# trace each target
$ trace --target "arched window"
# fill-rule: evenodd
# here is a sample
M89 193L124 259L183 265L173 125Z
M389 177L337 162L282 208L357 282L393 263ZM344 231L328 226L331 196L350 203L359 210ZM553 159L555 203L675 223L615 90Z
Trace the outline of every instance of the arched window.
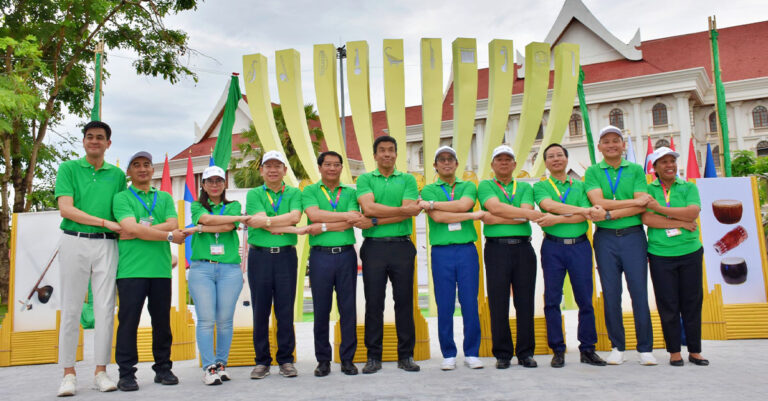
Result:
M616 108L612 109L609 113L609 124L618 128L622 130L624 129L624 124L623 113L620 109Z
M578 114L573 114L570 119L569 124L569 135L572 137L578 137L582 135L582 117Z
M768 110L763 106L756 106L752 111L753 122L754 128L768 128Z
M538 140L542 140L543 138L543 121L540 125L535 139Z
M709 115L708 120L708 128L710 133L714 133L718 132L717 121L717 117L716 112L712 111Z
M714 162L714 164L716 168L720 168L720 150L719 145L716 145L712 150Z
M423 166L424 164L424 154L423 147L419 147L418 154L418 162L420 166Z
M759 141L757 144L756 148L757 152L756 152L758 157L768 156L768 141Z
M652 111L652 116L653 126L664 126L668 124L667 109L666 105L662 103L658 103L653 106Z
M654 146L654 150L659 148L662 147L670 147L670 143L668 140L664 139L659 139L655 144Z

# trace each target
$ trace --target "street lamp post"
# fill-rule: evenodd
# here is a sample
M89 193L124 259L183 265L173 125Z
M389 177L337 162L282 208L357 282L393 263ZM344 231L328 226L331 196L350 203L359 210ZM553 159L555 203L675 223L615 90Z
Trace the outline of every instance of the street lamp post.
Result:
M339 83L341 96L341 121L342 135L344 146L345 154L346 152L346 144L347 140L346 136L345 117L345 104L344 91L343 86L344 78L343 59L345 59L347 55L346 52L346 47L347 46L343 45L337 48L337 57L339 60L339 67L340 79Z

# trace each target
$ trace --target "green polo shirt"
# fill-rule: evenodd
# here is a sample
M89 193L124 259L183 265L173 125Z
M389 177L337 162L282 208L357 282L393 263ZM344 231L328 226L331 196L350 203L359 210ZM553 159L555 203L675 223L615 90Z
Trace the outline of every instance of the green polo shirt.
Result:
M614 199L614 195L612 191L606 175L606 170L616 186L615 200L629 200L634 198L634 193L643 192L647 192L647 186L645 173L640 165L622 159L619 169L614 168L606 163L604 160L587 168L585 175L585 182L586 192L596 189L601 189L603 198L606 199ZM642 224L641 215L637 215L606 221L595 222L598 227L613 229L619 229ZM618 185L615 183L620 169L622 173Z
M493 179L481 181L478 187L478 198L481 204L482 210L487 210L485 205L488 200L495 197L503 203L510 204L516 207L521 207L522 204L534 205L533 188L529 183L513 179L508 185L504 186L506 193L513 197L511 203ZM527 221L519 224L502 224L492 225L484 224L483 233L486 237L530 236L532 232L530 222ZM517 189L514 191L514 183L517 182Z
M456 179L454 188L442 180L438 179L435 183L427 185L422 189L421 194L422 200L441 202L466 198L473 200L473 206L465 211L471 212L477 199L477 190L473 182ZM429 232L429 237L431 245L439 245L462 244L477 241L477 234L473 220L466 220L460 223L460 230L450 231L448 223L438 223L428 216ZM453 190L453 199L448 198Z
M119 257L117 275L117 279L128 278L171 278L171 253L169 241L148 241L136 238L128 240L118 240ZM151 215L145 206L152 208L154 196L157 193L157 200L152 213L153 225L164 223L168 218L177 218L177 214L172 196L153 187L147 192L142 191L131 185L128 190L120 192L114 196L113 205L114 215L118 222L130 217L139 223L141 218L147 218ZM143 200L143 204L138 198Z
M358 211L359 209L355 189L346 185L341 184L332 191L320 181L305 187L302 193L302 204L303 210L315 206L324 211L339 212ZM329 231L316 235L311 235L309 241L310 246L342 246L355 244L355 239L354 230L351 226L349 229L342 231ZM337 193L339 197L335 210L331 205L331 201L336 202ZM312 220L308 220L311 225Z
M240 223L234 222L235 229L228 232L220 233L194 233L192 237L192 253L191 260L211 260L217 262L231 264L239 264L241 261L239 250L239 238L236 229ZM242 212L241 204L237 201L233 201L225 205L222 203L215 205L209 198L208 203L211 208L211 213L198 201L193 202L191 206L191 211L192 223L197 225L202 215L215 215L240 216ZM224 245L224 254L220 255L211 255L211 244Z
M696 251L703 246L699 238L699 227L693 232L680 228L681 234L673 237L668 237L665 229L648 227L648 252L654 255L661 256L682 256ZM699 192L697 186L693 183L677 178L673 184L669 192L670 202L670 207L686 207L692 205L701 206ZM648 192L652 197L656 199L661 206L666 206L663 189L657 179L648 185Z
M295 210L301 211L301 191L297 188L286 185L279 204L277 211L274 210L269 198L270 195L272 200L276 205L281 196L280 191L277 193L268 188L266 184L252 189L247 193L246 200L246 214L251 215L261 212L265 212L267 216L272 217L289 213ZM248 227L248 243L255 246L268 247L295 246L297 243L297 234L273 234L266 230L261 228L254 228Z
M388 177L384 177L377 169L372 172L366 173L358 177L357 182L357 193L358 201L360 197L369 193L373 193L375 202L384 205L394 207L401 207L403 200L418 200L418 187L415 179L411 174L405 173L396 170ZM412 235L412 219L408 218L398 223L382 224L363 230L363 237L388 237Z
M550 177L552 181L546 180L535 183L533 187L534 191L534 198L536 203L543 212L549 212L539 205L542 200L549 199L558 202L562 202L561 197L567 194L564 204L569 205L588 208L592 206L588 198L584 189L584 182L577 180L569 179L563 182L553 177ZM588 226L587 220L579 223L564 223L542 228L545 233L558 237L569 238L573 238L578 237L586 233ZM560 193L559 196L552 185L553 182Z
M66 196L72 197L74 206L78 209L92 216L115 222L112 205L114 195L126 189L126 175L117 167L106 162L97 171L84 157L82 159L66 161L59 166L55 186L55 197ZM89 233L112 232L105 227L80 224L64 217L60 225L60 229Z

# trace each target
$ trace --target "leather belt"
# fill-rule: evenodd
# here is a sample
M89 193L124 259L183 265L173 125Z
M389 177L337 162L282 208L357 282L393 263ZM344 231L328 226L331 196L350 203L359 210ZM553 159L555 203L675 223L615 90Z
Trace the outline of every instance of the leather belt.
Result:
M63 233L69 235L83 238L96 239L110 239L114 240L118 238L117 234L113 233L87 233L79 232L68 230L63 230Z
M354 248L354 246L352 245L346 245L342 246L337 246L333 247L323 246L312 246L312 250L314 250L326 253L335 254L339 254L346 251Z
M615 236L624 236L636 232L643 232L643 225L636 225L620 229L614 229L598 227L597 232L602 231L607 232Z
M560 237L545 233L545 238L548 240L560 243L566 245L572 245L580 243L588 240L586 233L578 237L574 237L570 238Z
M366 240L369 240L377 242L403 242L410 241L410 237L408 236L395 236L393 237L367 237Z
M515 236L513 237L486 237L486 241L488 242L501 244L512 245L516 245L531 242L531 236Z
M278 254L289 250L294 248L294 246L271 247L262 247L249 244L251 249L272 254Z

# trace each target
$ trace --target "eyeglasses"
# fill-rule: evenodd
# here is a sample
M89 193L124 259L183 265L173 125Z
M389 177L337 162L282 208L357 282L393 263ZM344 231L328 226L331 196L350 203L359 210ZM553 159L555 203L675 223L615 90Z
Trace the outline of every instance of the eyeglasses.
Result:
M436 159L437 162L442 163L446 163L455 161L456 159L452 157L440 157Z
M206 183L214 185L222 184L226 181L224 179L218 178L210 178L205 180Z

